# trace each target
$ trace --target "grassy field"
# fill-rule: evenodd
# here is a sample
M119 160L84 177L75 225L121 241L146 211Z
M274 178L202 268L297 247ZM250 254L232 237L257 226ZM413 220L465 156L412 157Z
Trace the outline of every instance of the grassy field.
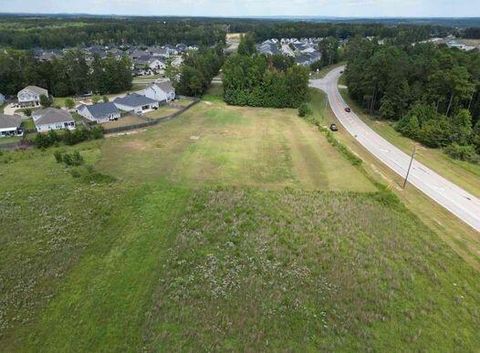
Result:
M107 128L105 129L112 128L122 127L127 126L143 123L147 120L145 120L135 115L127 115L122 117L115 121L110 121L102 124L102 127Z
M22 137L14 136L10 137L0 137L0 145L5 144L17 143L21 141Z
M416 159L446 178L478 197L480 197L480 165L452 159L440 149L434 149L419 145L417 150ZM354 110L360 118L379 134L387 140L408 154L412 152L414 141L408 138L403 136L395 130L391 123L375 119L366 113L349 97L346 89L340 89L342 95L346 101Z
M0 154L0 284L0 351L11 352L380 352L474 352L478 350L480 318L480 275L389 193L378 191L365 174L345 160L314 127L296 116L296 111L229 107L219 101L220 87L214 88L205 100L178 118L139 133L65 147ZM69 167L56 163L53 154L56 149L79 150L87 166ZM317 119L329 120L321 94L313 94Z
M179 109L172 107L168 105L162 105L156 110L145 114L145 117L152 119L159 119L170 115L174 113L179 111Z
M347 161L343 160L313 126L298 118L295 110L280 110L231 107L217 101L207 99L183 114L182 118L165 123L161 128L148 130L145 134L135 135L120 139L110 137L102 150L102 157L97 165L99 170L123 179L141 181L165 178L194 186L200 183L281 187L292 186L300 186L311 189L364 191L373 191L371 183Z

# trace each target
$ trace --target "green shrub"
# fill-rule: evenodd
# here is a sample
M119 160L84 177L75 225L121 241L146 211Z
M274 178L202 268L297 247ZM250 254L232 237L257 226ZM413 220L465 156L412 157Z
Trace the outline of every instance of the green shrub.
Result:
M356 166L360 166L363 162L359 157L349 150L346 146L339 142L331 132L331 131L321 126L319 126L319 130L324 133L326 137L328 142L334 147L346 158L350 161L352 165Z
M69 98L65 99L65 107L69 109L73 109L75 106L75 102L72 98Z
M298 116L303 117L305 117L313 114L313 112L309 104L305 103L303 103L299 106L298 111Z
M63 153L60 151L58 150L54 152L54 156L56 160L57 163L62 163L63 161Z
M41 95L40 98L40 102L41 106L45 108L48 107L52 106L53 102L53 98L49 96L43 95Z
M452 158L465 161L474 162L478 163L480 158L476 153L474 146L470 145L460 145L456 143L452 143L444 149L445 153Z
M28 117L30 117L32 114L32 109L28 108L25 108L24 110L24 114Z
M117 180L113 177L96 171L91 165L85 165L81 166L74 167L70 169L70 173L72 177L80 179L84 182L89 183L111 183Z
M83 164L84 163L84 159L83 158L78 151L74 151L74 152L70 154L66 153L63 156L63 162L68 166L78 166Z

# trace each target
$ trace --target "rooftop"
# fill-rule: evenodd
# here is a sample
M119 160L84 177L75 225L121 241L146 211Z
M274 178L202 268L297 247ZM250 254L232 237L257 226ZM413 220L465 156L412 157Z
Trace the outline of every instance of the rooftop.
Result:
M41 125L58 123L69 122L73 122L74 120L70 113L64 110L53 108L48 108L42 109L36 111L31 114L35 117L39 117L35 121L35 125Z
M154 100L136 93L134 93L121 98L117 98L112 102L119 104L131 107L135 107L152 104L154 103L158 103L158 102Z

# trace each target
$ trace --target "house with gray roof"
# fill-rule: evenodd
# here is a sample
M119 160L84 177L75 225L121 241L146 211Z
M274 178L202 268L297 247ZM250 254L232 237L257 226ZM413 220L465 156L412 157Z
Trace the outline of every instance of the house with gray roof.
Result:
M159 102L155 100L139 94L134 93L121 98L116 98L113 102L118 109L129 112L133 112L138 114L155 109L159 108Z
M92 105L82 105L77 108L77 112L88 120L93 121L99 123L103 123L117 119L121 116L120 112L115 104L111 102L105 103L100 103Z
M22 118L18 115L10 115L0 114L0 138L4 137L13 136L23 136L23 129L21 128Z
M43 95L47 97L49 96L48 90L45 89L40 87L34 86L28 86L18 92L17 96L19 104L22 106L36 106L40 105L40 97Z
M144 96L157 101L161 103L169 102L175 99L175 89L169 80L166 81L156 82L152 84L144 89L136 92L138 94Z
M38 132L45 132L50 130L54 130L65 129L71 130L75 129L75 122L72 116L68 111L54 108L38 109L32 113L32 117L35 125Z

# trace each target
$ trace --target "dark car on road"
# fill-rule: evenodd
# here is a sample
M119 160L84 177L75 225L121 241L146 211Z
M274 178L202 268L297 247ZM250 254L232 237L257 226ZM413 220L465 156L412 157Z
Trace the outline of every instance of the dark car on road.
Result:
M338 126L337 128L336 124L332 123L330 126L330 130L334 132L338 131Z
M349 113L350 111L351 113L351 110L348 106L347 108L346 106L345 111Z

